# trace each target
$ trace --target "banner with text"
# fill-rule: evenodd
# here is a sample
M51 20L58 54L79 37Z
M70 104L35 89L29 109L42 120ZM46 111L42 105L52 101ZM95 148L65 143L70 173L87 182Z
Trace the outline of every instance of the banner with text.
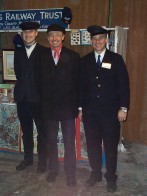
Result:
M62 14L63 8L57 8L55 9L49 9L27 10L12 10L0 11L0 32L9 31L13 32L20 30L19 25L21 23L25 21L35 21L39 23L40 25L40 32L42 29L42 31L46 30L48 26L54 23L56 23L60 25L65 28L68 28L68 25L62 22Z

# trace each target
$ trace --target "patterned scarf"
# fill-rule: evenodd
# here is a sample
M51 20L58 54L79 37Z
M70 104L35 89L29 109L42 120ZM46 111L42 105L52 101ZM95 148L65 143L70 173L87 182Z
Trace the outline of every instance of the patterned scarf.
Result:
M54 59L56 59L56 56L58 61L59 61L60 57L60 52L62 48L62 42L58 48L55 48L51 46L50 47L54 52Z

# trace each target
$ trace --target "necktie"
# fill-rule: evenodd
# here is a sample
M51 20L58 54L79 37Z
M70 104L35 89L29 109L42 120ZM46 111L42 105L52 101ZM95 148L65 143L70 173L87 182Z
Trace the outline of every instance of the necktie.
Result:
M97 63L98 67L99 67L101 63L100 58L102 56L98 55Z

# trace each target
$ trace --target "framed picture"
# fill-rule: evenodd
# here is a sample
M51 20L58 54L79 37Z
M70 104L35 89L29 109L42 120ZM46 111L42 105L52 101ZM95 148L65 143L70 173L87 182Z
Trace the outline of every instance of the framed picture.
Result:
M90 33L86 30L81 30L81 45L91 45L91 38Z
M14 50L3 50L3 80L6 81L15 81L16 79L14 71Z

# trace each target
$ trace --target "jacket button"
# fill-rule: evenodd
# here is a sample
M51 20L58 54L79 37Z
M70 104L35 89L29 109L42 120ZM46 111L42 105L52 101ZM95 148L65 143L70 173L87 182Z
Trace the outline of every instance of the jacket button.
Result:
M101 87L100 83L99 85L98 83L98 87Z
M95 78L98 79L98 76Z

